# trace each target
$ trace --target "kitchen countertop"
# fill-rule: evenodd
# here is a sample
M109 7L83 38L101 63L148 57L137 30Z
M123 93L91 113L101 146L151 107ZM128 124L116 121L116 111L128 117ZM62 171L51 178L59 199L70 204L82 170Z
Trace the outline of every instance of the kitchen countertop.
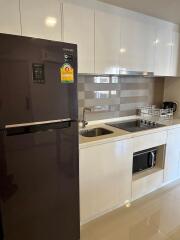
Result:
M145 135L159 132L175 128L180 127L180 119L167 120L159 121L157 121L165 126L157 128L142 131L134 132L130 132L116 128L110 126L105 124L105 123L119 121L124 121L136 119L140 118L136 116L131 116L129 117L121 118L111 119L96 121L89 122L89 124L85 129L100 128L104 128L113 131L113 133L96 137L84 137L80 135L79 136L79 147L80 149L85 148L96 145L105 143L110 142L127 139ZM79 129L82 130L82 128Z

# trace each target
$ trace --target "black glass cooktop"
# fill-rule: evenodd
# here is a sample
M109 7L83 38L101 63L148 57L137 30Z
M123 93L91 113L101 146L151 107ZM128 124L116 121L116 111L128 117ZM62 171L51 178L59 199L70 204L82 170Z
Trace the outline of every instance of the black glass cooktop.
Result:
M146 130L162 127L165 125L159 124L158 123L151 121L147 120L143 120L139 119L137 120L132 120L121 122L117 122L107 123L107 125L120 129L130 132L134 132Z

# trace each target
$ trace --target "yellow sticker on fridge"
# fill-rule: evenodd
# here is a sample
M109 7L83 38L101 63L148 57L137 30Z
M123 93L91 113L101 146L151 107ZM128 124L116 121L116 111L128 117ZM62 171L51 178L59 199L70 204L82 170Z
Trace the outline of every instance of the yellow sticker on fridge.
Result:
M66 63L60 68L60 78L62 83L74 83L74 70L72 66L70 64Z

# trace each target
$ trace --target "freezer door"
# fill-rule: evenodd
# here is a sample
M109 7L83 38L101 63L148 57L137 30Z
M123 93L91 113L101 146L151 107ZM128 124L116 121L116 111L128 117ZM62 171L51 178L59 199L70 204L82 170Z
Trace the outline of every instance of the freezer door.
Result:
M77 46L72 44L23 37L4 34L0 34L0 126L1 130L5 125L52 120L70 118L75 120L78 116L77 103Z
M3 240L37 240L41 239L46 240L76 240L80 239L79 235L79 186L78 145L77 122L72 122L66 121L59 123L51 123L42 125L22 126L17 129L13 128L9 128L5 131L0 133L0 196L1 202L2 228L1 232L4 236Z

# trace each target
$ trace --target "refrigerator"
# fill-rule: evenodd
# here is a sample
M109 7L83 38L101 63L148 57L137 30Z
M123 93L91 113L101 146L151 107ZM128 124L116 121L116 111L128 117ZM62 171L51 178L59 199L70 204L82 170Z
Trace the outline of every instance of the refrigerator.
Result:
M0 240L76 240L80 239L79 214L79 174L78 129L77 82L77 45L65 43L5 34L0 34Z

